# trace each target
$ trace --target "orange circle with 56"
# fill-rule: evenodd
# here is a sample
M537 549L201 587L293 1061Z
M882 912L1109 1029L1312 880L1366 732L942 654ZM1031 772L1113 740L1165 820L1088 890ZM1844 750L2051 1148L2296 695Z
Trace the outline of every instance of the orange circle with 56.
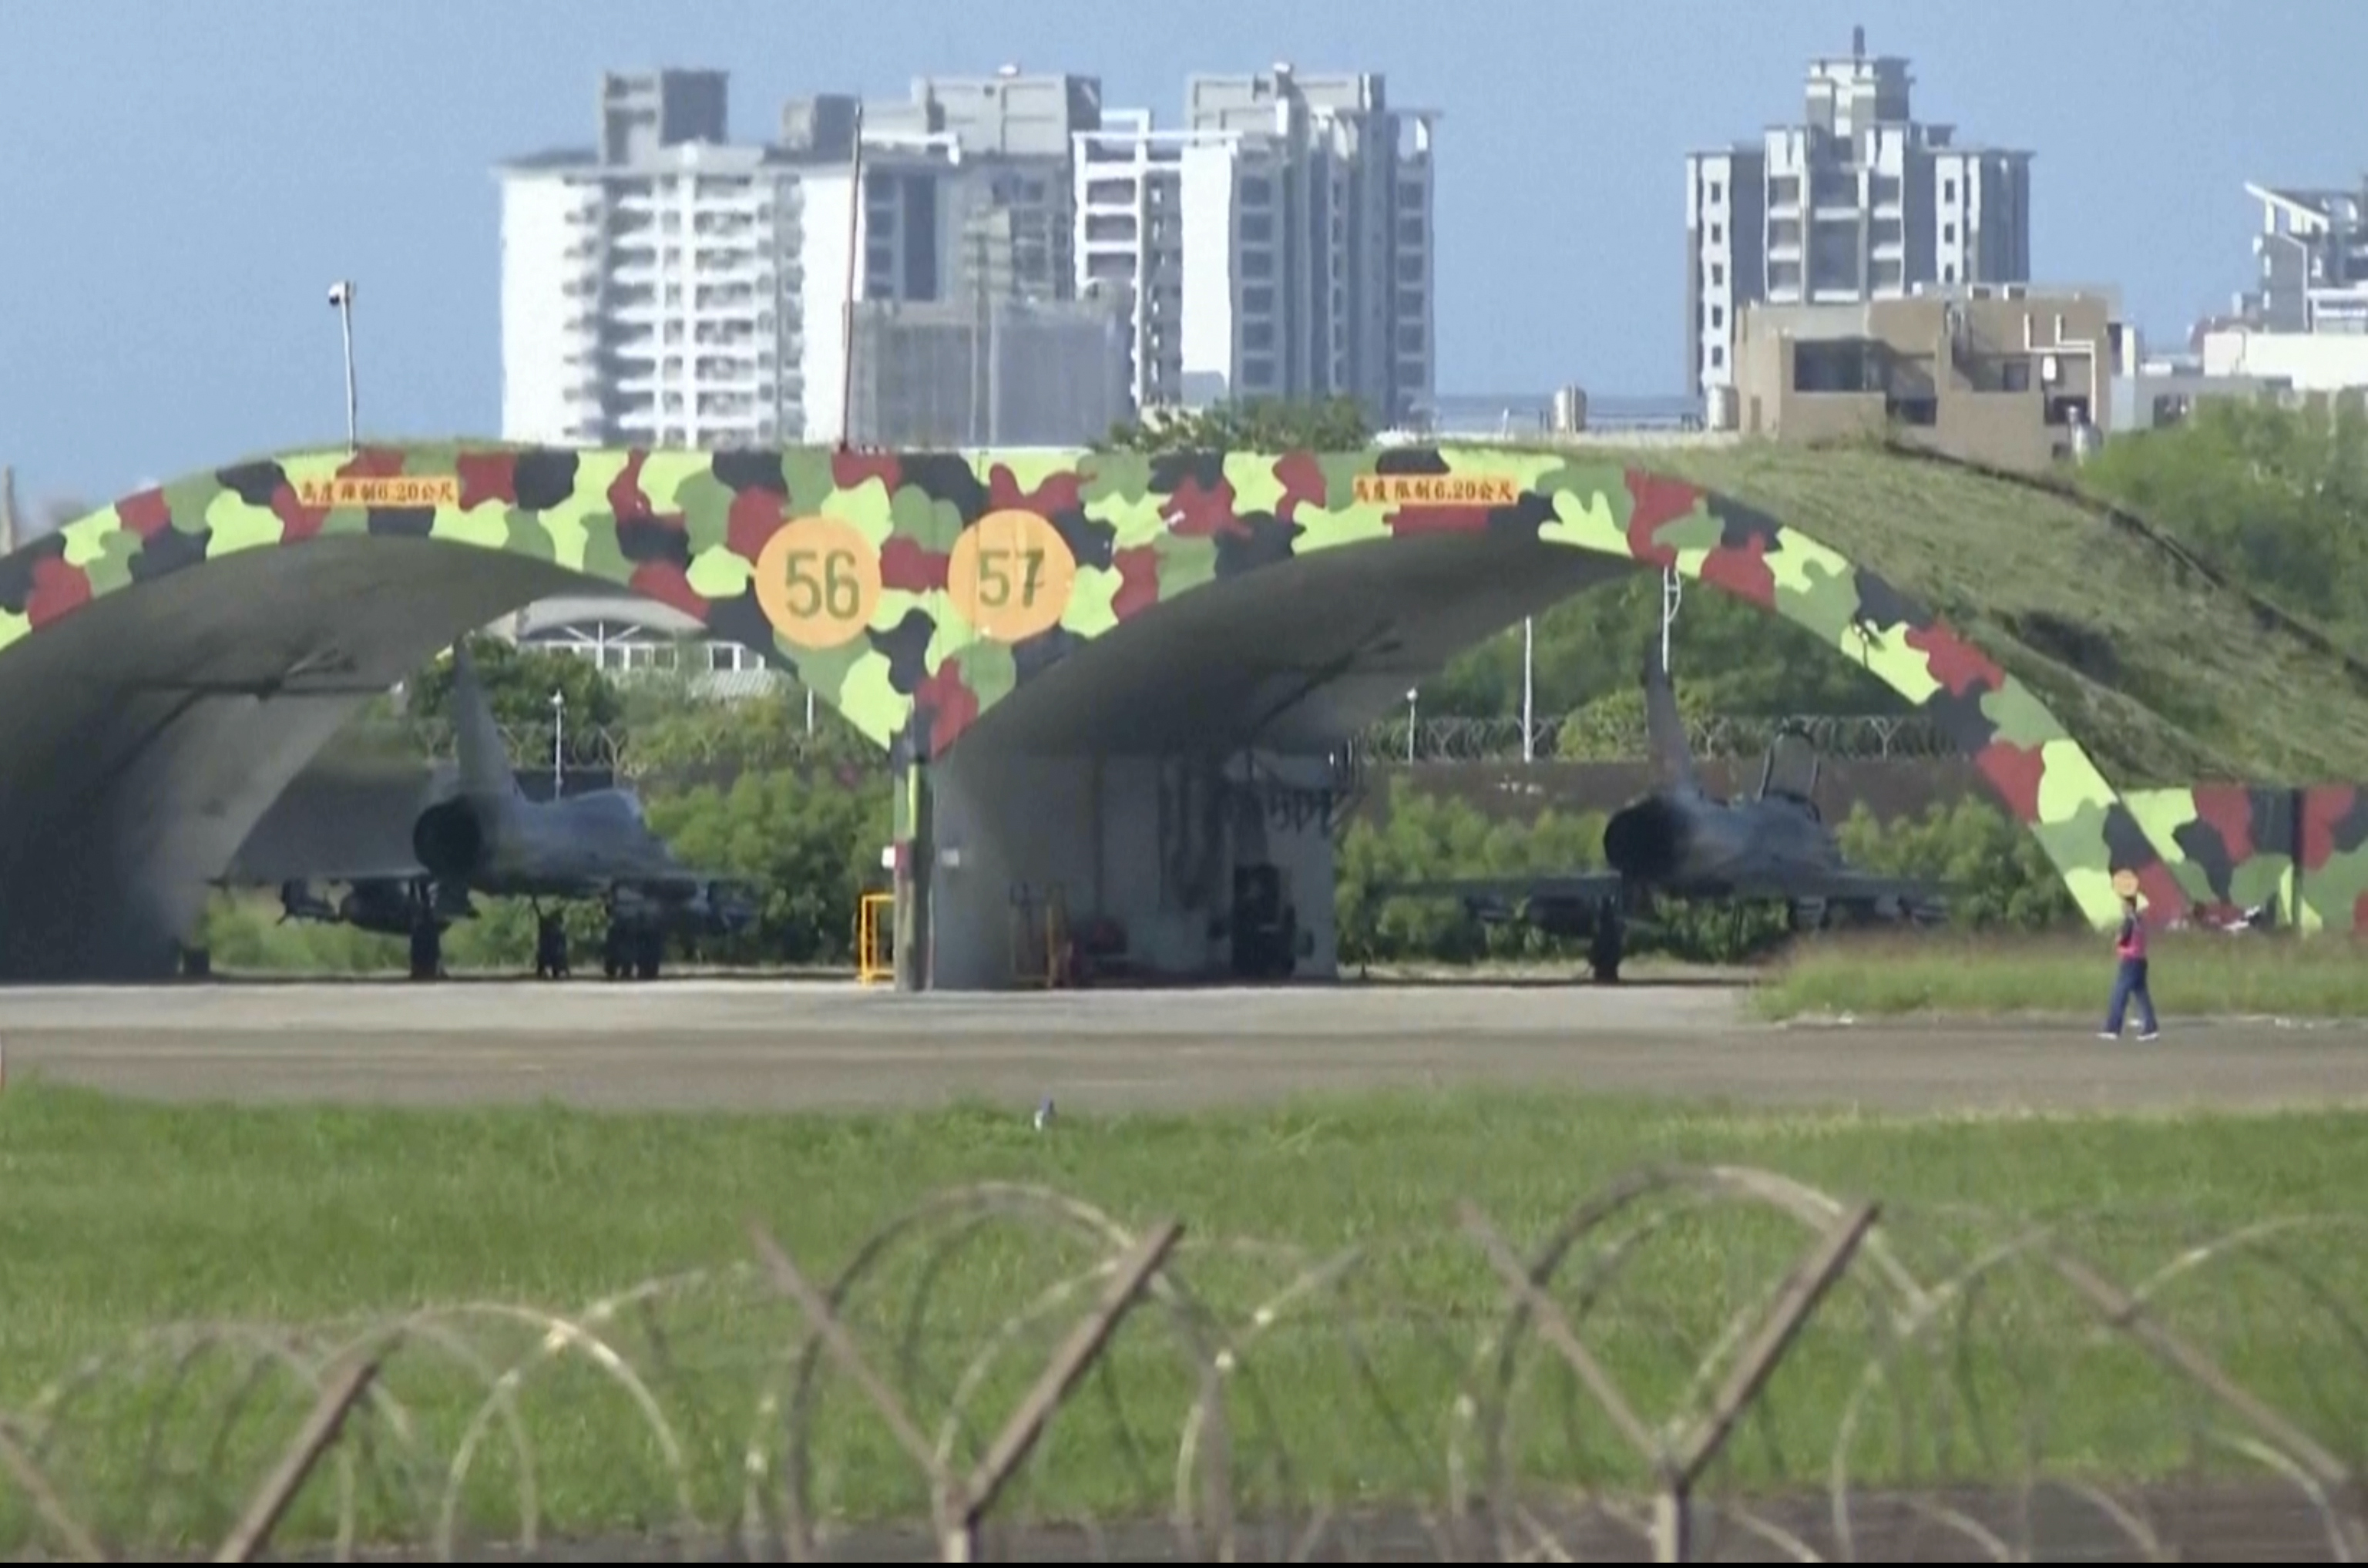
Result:
M817 516L795 518L780 528L763 546L754 570L758 602L768 620L785 640L798 646L819 650L840 646L864 632L878 607L882 590L878 551L850 523Z
M1076 589L1076 561L1065 540L1049 520L1026 509L1008 508L988 513L960 536L949 555L948 593L957 609L982 635L1013 644L1058 626Z

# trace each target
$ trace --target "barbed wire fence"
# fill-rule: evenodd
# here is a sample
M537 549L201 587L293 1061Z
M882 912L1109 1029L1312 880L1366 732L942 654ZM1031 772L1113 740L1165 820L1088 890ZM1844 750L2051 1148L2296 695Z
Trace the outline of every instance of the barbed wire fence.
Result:
M2029 1224L1980 1212L1849 1201L1771 1171L1716 1165L1645 1169L1589 1194L1524 1251L1474 1204L1430 1234L1321 1250L1200 1235L1171 1220L1136 1228L1058 1190L995 1183L945 1191L872 1233L835 1277L817 1278L757 1220L740 1262L652 1281L566 1312L492 1301L298 1329L240 1324L164 1327L91 1358L0 1421L0 1514L17 1554L149 1562L206 1550L223 1562L288 1552L372 1559L1348 1561L2229 1559L2356 1561L2368 1548L2357 1452L2368 1387L2358 1219L2270 1220L2213 1234L2143 1214Z
M1960 755L1927 716L1875 714L1759 718L1730 716L1688 719L1689 742L1696 756L1725 759L1763 756L1781 733L1788 730L1806 739L1823 756L1844 761L1920 760ZM1406 762L1410 727L1415 763L1520 761L1524 726L1519 718L1418 717L1411 725L1402 717L1372 725L1358 742L1372 760ZM1542 760L1639 760L1647 754L1641 714L1632 721L1591 714L1539 719L1531 724L1531 756Z
M1689 741L1697 756L1719 759L1760 758L1785 729L1804 736L1824 757L1843 762L1933 760L1959 755L1929 718L1919 715L1820 715L1781 720L1729 717L1689 721ZM637 751L630 729L607 725L502 726L514 767L529 773L552 766L555 737L560 765L567 770L598 770L626 779L644 777L653 769L646 748ZM1416 764L1520 762L1523 723L1517 718L1439 717L1417 720L1411 727L1411 760ZM1642 723L1555 718L1532 724L1531 756L1539 762L1639 760L1647 754ZM455 756L455 736L448 722L421 719L360 727L363 740L385 749L450 762ZM733 761L741 745L728 732L669 738L666 765L704 768ZM1372 725L1355 740L1355 749L1375 765L1408 762L1409 724L1403 717ZM833 737L791 737L798 757L835 755ZM1562 752L1566 738L1573 744L1572 756Z

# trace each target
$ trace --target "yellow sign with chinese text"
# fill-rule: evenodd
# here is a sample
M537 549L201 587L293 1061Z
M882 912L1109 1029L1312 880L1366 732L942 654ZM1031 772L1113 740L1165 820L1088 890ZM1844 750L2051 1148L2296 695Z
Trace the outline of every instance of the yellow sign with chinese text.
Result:
M1467 506L1508 506L1514 505L1520 489L1513 480L1505 476L1441 474L1361 474L1354 477L1354 499L1359 505Z
M409 474L384 476L341 476L295 481L294 487L300 504L311 507L458 507L460 500L460 483L455 475Z

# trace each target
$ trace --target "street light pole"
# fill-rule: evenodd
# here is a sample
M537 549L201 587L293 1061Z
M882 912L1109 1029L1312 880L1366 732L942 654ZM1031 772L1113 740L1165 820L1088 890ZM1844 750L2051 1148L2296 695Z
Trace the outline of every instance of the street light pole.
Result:
M1664 570L1661 634L1661 662L1664 674L1670 672L1671 635L1682 596L1681 580L1673 566Z
M349 451L358 448L358 400L352 330L353 283L349 280L341 280L332 285L328 294L329 302L340 314L343 344L347 441Z
M1521 756L1524 764L1532 763L1534 729L1533 721L1533 619L1526 617L1523 621L1522 722Z
M565 699L563 689L554 687L550 699L550 704L554 715L554 729L552 758L552 801L559 801L564 793L564 733Z

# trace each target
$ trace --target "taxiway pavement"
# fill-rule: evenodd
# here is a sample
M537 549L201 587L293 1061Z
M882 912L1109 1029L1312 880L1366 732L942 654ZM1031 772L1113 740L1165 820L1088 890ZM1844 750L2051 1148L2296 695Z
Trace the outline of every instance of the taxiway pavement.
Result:
M1049 1095L1069 1108L1184 1108L1378 1086L1532 1085L1793 1107L1852 1104L1889 1111L2368 1105L2368 1027L2171 1019L2158 1042L2101 1042L2080 1019L2049 1025L1896 1022L1780 1027L1750 1018L1736 988L1713 984L1526 986L1345 984L1335 987L914 996L833 983L682 980L643 984L511 982L193 984L0 990L0 1042L8 1073L170 1099L320 1100L421 1105L545 1100L610 1108L819 1109L922 1106L967 1096L1029 1105Z

